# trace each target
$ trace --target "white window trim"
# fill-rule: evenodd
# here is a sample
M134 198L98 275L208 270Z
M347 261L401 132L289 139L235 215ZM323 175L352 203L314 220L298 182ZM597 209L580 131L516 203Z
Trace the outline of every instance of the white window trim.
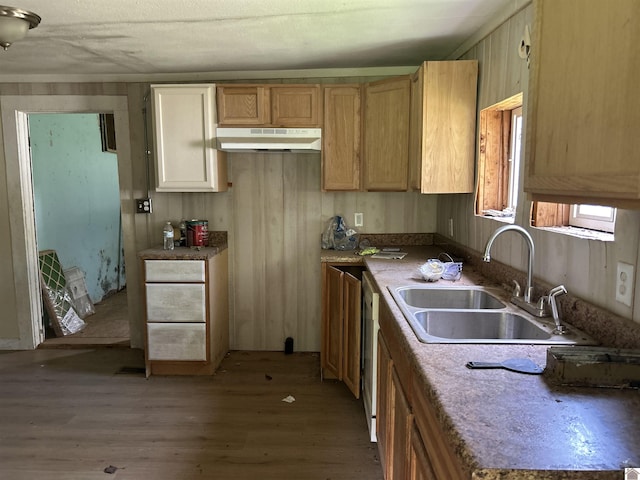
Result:
M511 110L511 128L510 153L509 164L510 162L509 175L508 203L515 213L517 207L520 167L521 144L523 120L522 116L523 112L522 106Z
M616 210L615 208L609 208L609 216L594 215L590 215L580 212L580 205L572 205L569 218L569 225L594 230L604 231L605 232L614 233Z

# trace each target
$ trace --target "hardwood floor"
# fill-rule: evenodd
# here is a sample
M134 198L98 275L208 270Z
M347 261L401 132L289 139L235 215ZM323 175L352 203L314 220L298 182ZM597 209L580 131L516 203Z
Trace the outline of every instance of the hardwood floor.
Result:
M145 377L140 370L144 363L142 351L120 348L101 349L51 349L0 353L0 479L84 480L101 479L129 480L238 479L372 480L383 479L376 444L370 443L361 402L354 399L344 385L335 381L319 381L319 355L298 353L286 355L280 352L231 352L213 377ZM281 400L289 395L296 399L292 404ZM104 474L107 467L114 467L112 475Z

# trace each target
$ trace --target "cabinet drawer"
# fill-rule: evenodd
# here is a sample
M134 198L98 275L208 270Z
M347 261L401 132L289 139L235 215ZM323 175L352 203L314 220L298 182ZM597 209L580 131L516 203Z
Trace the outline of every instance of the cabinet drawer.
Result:
M173 324L157 323L147 325L147 347L149 360L165 360L169 361L173 360L188 361L206 361L206 324Z
M205 282L205 262L201 260L145 260L145 282Z
M144 286L146 290L147 322L205 322L206 318L206 295L205 284L198 284L148 283Z

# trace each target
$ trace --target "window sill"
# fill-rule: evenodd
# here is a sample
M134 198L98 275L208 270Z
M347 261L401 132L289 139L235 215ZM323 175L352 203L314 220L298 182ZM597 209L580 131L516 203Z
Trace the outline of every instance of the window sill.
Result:
M533 227L538 229L575 237L584 239L601 241L606 242L610 242L614 241L614 234L611 233L593 230L570 226L556 226L554 227Z
M491 215L485 214L483 215L475 215L482 218L483 218L495 220L504 223L513 224L516 218L512 215Z

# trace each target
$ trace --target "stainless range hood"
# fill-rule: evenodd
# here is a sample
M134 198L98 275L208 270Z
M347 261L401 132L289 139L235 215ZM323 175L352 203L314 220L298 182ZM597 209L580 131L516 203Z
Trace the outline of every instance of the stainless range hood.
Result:
M317 128L308 129L296 128L227 128L221 127L216 129L217 149L230 152L243 152L252 151L256 152L273 151L280 152L284 151L300 153L321 151L321 129Z

